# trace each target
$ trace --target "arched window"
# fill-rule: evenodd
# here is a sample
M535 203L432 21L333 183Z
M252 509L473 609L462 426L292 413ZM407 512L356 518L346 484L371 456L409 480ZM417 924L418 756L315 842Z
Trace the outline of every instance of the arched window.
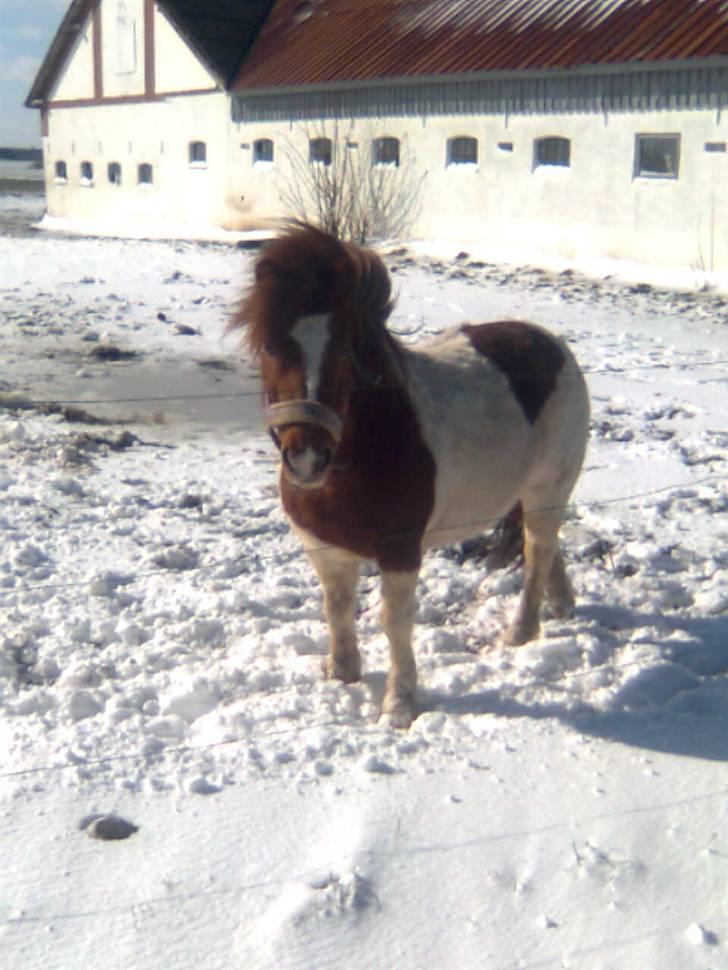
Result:
M116 162L110 162L107 169L108 175L108 180L111 185L120 186L122 179L122 171L120 163Z
M557 136L550 136L536 139L534 143L534 167L545 166L570 167L570 143L569 139Z
M374 139L372 145L372 164L377 165L394 167L398 167L400 162L400 144L399 139L392 137L381 137Z
M477 165L478 161L478 144L477 139L469 136L458 136L448 140L447 145L447 166L464 165Z
M153 185L153 168L151 164L147 163L141 163L138 167L138 185Z
M327 166L331 165L332 159L332 143L331 139L324 137L311 139L309 142L309 162Z
M93 164L89 161L82 161L80 165L80 171L81 183L85 185L92 185L94 176Z
M206 143L202 141L194 141L189 143L189 161L190 165L204 166L207 161L207 154Z
M272 140L267 138L262 138L253 142L253 163L272 163L274 159L274 144Z
M55 179L59 182L67 182L68 175L67 170L67 163L61 159L55 162Z

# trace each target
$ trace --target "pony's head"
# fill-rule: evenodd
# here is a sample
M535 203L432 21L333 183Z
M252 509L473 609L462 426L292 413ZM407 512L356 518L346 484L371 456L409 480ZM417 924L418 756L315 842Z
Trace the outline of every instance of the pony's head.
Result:
M269 430L280 450L284 473L292 485L306 489L320 488L327 479L346 426L352 391L363 382L381 379L377 347L389 339L384 325L391 309L389 274L377 254L344 242L310 225L295 223L286 233L266 244L255 266L255 279L231 326L244 327L248 346L259 363L267 402L266 417Z

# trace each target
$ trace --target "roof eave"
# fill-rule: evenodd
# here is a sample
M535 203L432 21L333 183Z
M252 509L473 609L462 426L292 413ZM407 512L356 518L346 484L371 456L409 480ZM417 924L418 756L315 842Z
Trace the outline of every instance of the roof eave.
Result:
M326 91L331 89L346 90L387 86L400 86L430 83L454 83L485 80L510 80L518 78L552 77L557 75L586 76L672 70L701 69L720 67L728 69L728 56L721 55L707 58L637 61L586 64L577 66L511 70L477 71L461 73L386 76L364 79L346 79L310 84L288 85L275 85L248 87L241 85L230 91L233 96L283 94Z
M88 17L99 0L73 0L60 24L52 42L37 73L24 104L30 108L42 108L48 100L49 91L73 41L84 27Z

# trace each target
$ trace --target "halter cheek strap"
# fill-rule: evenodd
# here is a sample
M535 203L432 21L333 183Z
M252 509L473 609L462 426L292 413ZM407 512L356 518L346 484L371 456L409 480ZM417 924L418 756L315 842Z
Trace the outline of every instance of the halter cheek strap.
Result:
M279 428L289 425L298 424L308 424L322 428L328 432L337 446L341 439L343 428L342 420L334 410L327 406L315 401L302 399L279 402L268 406L265 411L266 425L276 445L280 449L280 440L277 433Z

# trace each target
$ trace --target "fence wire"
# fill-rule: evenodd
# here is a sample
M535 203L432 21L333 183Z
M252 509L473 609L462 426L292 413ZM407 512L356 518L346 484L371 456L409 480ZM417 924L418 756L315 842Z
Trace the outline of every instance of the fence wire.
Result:
M254 390L244 391L213 392L197 394L160 395L102 398L31 398L19 393L7 392L0 396L0 405L10 410L14 408L26 410L37 408L106 405L141 403L153 403L243 399L253 397L260 398L262 394L262 386ZM657 363L620 367L579 368L582 374L606 376L630 374L635 371L672 370L685 370L728 366L728 358L721 358L694 361ZM354 389L383 390L401 386L392 384L364 384L356 385ZM515 373L508 375L520 381L531 380L540 380L539 376L532 373ZM728 383L728 373L723 377Z
M616 504L620 504L674 491L679 491L718 481L726 481L723 475L712 475L689 481L667 485L661 487L610 498L567 503L561 506L553 506L527 510L532 514L559 512L565 513L574 512L581 508L595 509ZM10 589L0 589L0 599L27 593L58 589L88 586L90 579L17 587ZM289 560L308 554L337 549L333 544L323 544L307 549L282 550L268 554L255 553L257 562ZM493 527L503 520L504 515L474 522L462 522L427 531L425 535L432 535L438 532L450 533L462 529L481 529L487 526ZM124 575L124 585L157 575L170 575L170 568L160 568ZM181 571L187 574L212 570L231 563L229 558L188 567ZM416 534L410 532L389 533L382 539L393 542L411 538Z

